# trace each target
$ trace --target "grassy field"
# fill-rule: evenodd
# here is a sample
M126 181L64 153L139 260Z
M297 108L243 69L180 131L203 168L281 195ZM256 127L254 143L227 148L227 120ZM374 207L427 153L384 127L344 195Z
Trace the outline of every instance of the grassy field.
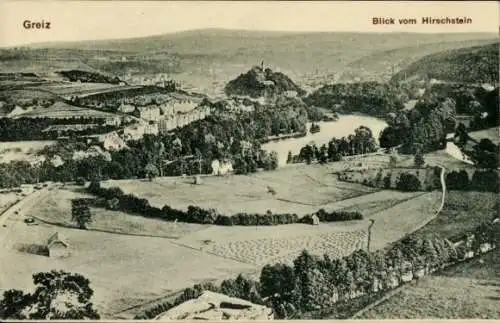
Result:
M115 114L84 108L69 105L62 102L58 102L53 105L47 108L43 108L37 109L18 115L17 117L35 117L58 118L68 118L89 117L91 116L96 118L111 117L115 117Z
M301 224L296 224L267 227L228 227L214 226L188 235L178 240L179 243L225 257L262 266L269 263L283 262L290 264L302 250L306 249L313 254L321 256L326 253L333 258L345 256L356 250L366 246L366 231L368 223L364 221L351 221L340 223L326 223L316 226Z
M2 262L2 275L0 275L0 292L12 288L28 290L32 285L31 274L58 269L79 273L90 279L91 285L95 292L93 301L103 318L113 318L116 313L135 305L141 304L202 281L232 277L238 273L253 272L257 269L251 265L213 255L175 244L172 239L131 236L58 227L43 224L28 227L19 219L10 219L6 222L11 231L8 237L9 245L3 247L0 251ZM48 238L57 231L69 240L71 257L63 259L56 259L41 255L29 253L38 247L46 244Z
M132 215L121 212L91 207L92 221L87 227L92 230L138 235L151 236L169 238L179 238L185 235L209 227L205 225L186 223L176 223L142 217L137 215ZM32 215L40 219L48 222L66 227L75 227L75 223L71 221L71 199L78 198L87 198L92 196L78 191L77 187L68 186L67 189L54 189L47 198L42 201L37 205L37 209L32 211Z
M340 200L351 198L368 194L377 190L362 185L338 182L335 177L326 166L316 165L311 165L306 167L290 167L282 168L272 172L264 172L245 176L233 175L222 177L204 177L202 185L194 185L192 179L170 178L157 178L153 182L136 180L106 181L102 185L106 187L119 186L125 193L132 193L140 197L148 199L153 206L162 207L166 204L179 209L186 209L190 205L195 205L207 208L214 208L222 213L230 215L240 212L264 213L268 210L275 212L297 213L299 216L316 211ZM277 192L276 197L267 192L269 186Z
M26 141L4 142L0 142L0 163L7 163L11 161L20 161L22 160L29 161L36 157L36 153L40 151L45 147L55 144L55 141Z
M498 214L498 195L494 193L483 192L453 191L448 191L443 209L436 219L432 220L428 225L417 231L418 234L427 235L437 234L445 238L449 238L466 231L472 230L479 224L483 222L492 220L494 216Z
M372 243L373 249L379 249L387 246L387 244L400 239L407 233L411 233L425 225L435 217L440 204L442 192L437 191L421 194L417 194L416 196L379 212L367 215L365 219L373 219L375 222L372 231Z
M363 314L359 319L496 319L500 319L500 308L499 304L500 298L500 249L496 249L488 254L482 256L478 259L474 259L449 268L440 273L425 278L405 288L400 292L374 308Z
M481 139L485 138L489 139L496 144L500 144L500 127L495 127L487 129L478 131L470 132L469 135L470 137L479 142Z
M0 192L0 214L8 208L20 198L17 193L11 192L6 192L4 193Z

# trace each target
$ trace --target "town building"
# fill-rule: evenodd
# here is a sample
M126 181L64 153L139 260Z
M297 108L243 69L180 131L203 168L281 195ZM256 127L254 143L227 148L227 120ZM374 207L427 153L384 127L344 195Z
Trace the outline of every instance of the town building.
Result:
M149 106L141 107L139 108L140 112L140 118L141 118L148 121L158 121L160 118L160 108L156 106L151 105Z
M47 244L47 248L49 257L54 258L63 258L68 257L70 252L69 248L70 246L68 241L64 236L57 232L56 232L48 239Z

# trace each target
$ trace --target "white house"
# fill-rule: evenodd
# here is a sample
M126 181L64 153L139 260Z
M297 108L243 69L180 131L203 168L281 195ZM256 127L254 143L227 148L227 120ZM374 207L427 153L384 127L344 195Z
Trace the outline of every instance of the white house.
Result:
M225 161L213 160L211 164L212 170L212 175L219 175L217 176L225 175L233 171L232 161Z
M57 232L54 234L48 239L47 244L47 248L49 255L49 257L56 258L61 258L68 257L69 255L69 244L66 238L59 233Z

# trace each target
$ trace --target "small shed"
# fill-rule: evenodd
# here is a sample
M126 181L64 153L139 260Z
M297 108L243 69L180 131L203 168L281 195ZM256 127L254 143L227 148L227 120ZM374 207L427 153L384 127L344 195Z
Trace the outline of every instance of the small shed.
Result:
M61 258L68 257L69 255L69 244L67 239L63 236L60 233L56 232L48 239L47 244L47 248L49 256L49 257L56 258Z
M317 215L315 214L314 213L311 217L311 224L314 225L319 225L320 223L320 221Z

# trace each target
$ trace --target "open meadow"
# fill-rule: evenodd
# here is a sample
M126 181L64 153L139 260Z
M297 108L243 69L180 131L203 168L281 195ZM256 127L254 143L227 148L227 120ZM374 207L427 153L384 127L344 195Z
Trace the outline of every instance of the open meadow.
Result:
M486 192L462 191L448 191L443 209L437 217L424 227L416 232L424 236L436 234L444 238L451 238L464 232L472 230L481 223L490 221L496 216L498 216L498 194Z
M494 143L498 145L500 141L500 127L494 127L487 129L483 130L470 132L469 135L470 137L479 142L482 139L486 138L490 140Z
M201 230L208 227L207 225L196 224L192 223L176 223L129 214L123 212L108 210L103 208L91 207L92 221L88 226L89 230L148 236L168 238L179 238L191 232ZM83 192L81 187L72 186L68 186L64 189L54 189L44 200L37 204L36 210L31 210L30 215L48 223L65 227L76 228L75 223L71 221L71 199L80 198L88 198L93 197Z
M7 163L11 161L29 161L34 160L37 156L36 154L46 147L55 144L55 141L46 140L48 141L26 141L4 142L0 142L0 163Z
M102 187L111 187L118 186L126 193L131 193L139 197L148 199L151 205L161 208L167 204L174 208L186 210L189 205L194 205L206 208L213 208L226 215L232 215L240 212L257 213L265 213L269 210L275 213L295 213L300 216L314 212L332 203L342 200L375 192L376 190L362 185L339 182L326 166L316 165L311 165L306 167L285 167L272 172L263 172L245 176L241 175L232 175L221 177L203 176L201 185L194 185L191 178L158 178L152 181L130 180L108 181L102 183ZM276 195L270 194L270 188L275 191Z
M17 193L11 192L0 192L0 215L7 209L12 205L17 202L20 198Z
M43 224L28 226L19 218L10 218L5 222L11 231L7 240L9 244L0 250L1 258L0 292L12 288L28 290L32 287L32 274L56 269L79 273L90 279L94 294L93 302L103 317L116 317L116 314L133 306L146 303L196 283L233 277L239 273L254 272L258 269L251 265L206 253L199 250L178 245L172 239L133 236L67 228ZM36 250L41 250L51 235L57 232L64 236L69 243L70 257L60 259L47 257L43 254L37 254Z
M387 300L357 318L362 319L465 319L500 319L500 308L499 304L500 298L500 249L496 249L482 256L448 268L441 272L423 278L415 283L405 287Z

